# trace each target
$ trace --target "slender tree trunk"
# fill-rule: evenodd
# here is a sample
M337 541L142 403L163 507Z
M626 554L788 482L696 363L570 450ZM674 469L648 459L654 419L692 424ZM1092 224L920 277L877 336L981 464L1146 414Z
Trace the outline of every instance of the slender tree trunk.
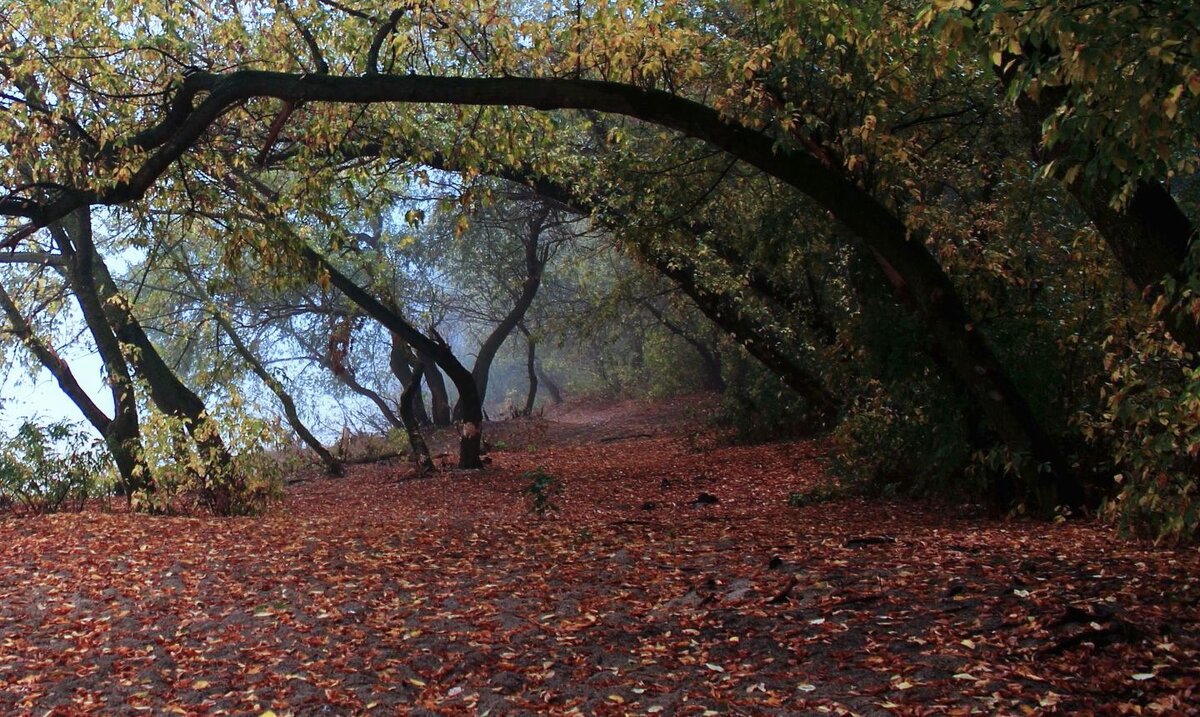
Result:
M400 382L402 387L408 386L415 374L419 375L420 371L416 370L417 359L413 356L411 348L393 332L391 336L391 344L389 358L389 365L393 373ZM412 411L414 420L420 425L429 425L430 421L425 405L422 393L419 389L421 381L417 381L418 390L412 397ZM403 421L403 405L401 405L402 419Z
M277 398L280 402L289 425L301 439L318 457L330 475L341 476L344 472L344 466L309 430L300 417L294 399L279 380L265 367L245 344L225 317L218 318L239 355L247 362L251 369Z
M102 302L103 312L120 342L130 346L129 359L137 371L147 382L152 400L164 412L183 421L186 428L196 445L206 469L202 493L210 509L218 515L229 515L235 510L235 496L244 490L244 477L236 473L232 458L202 400L182 383L162 358L132 313L128 300L122 296L92 242L90 214L80 212L77 229L70 237L75 247L79 281L90 294L93 290Z
M536 373L539 378L542 385L544 385L554 405L560 405L564 402L561 390L559 386L539 362L536 368Z
M714 349L710 349L704 342L694 337L681 326L672 321L650 301L643 299L640 303L649 313L672 333L682 339L692 347L700 357L704 371L704 389L716 392L725 392L726 384L722 375L722 368L719 355Z
M527 417L532 415L536 399L538 387L538 381L536 367L536 344L526 326L522 323L517 326L526 340L527 346L527 355L526 364L528 380L528 392L524 407L520 414Z
M513 306L497 326L493 329L480 347L472 372L480 401L485 400L490 370L497 353L507 338L524 317L532 303L540 286L546 260L539 251L539 243L550 210L542 206L529 221L524 239L526 274L520 293Z
M448 395L443 375L431 358L423 354L418 354L418 361L425 366L424 377L430 392L430 412L433 425L440 427L449 426L452 422L452 413Z
M420 474L435 470L428 446L423 437L420 430L420 425L415 415L414 408L416 404L416 398L419 394L424 366L418 361L416 365L412 367L409 380L405 385L400 398L400 411L415 463Z
M333 366L329 367L339 381L356 393L368 399L376 406L387 422L397 429L403 429L404 425L402 420L387 402L382 395L357 381L353 374L346 370L336 370Z
M841 402L825 386L823 381L815 375L797 359L795 352L788 349L789 342L771 327L751 315L736 298L706 290L699 285L696 274L696 267L685 257L677 257L642 246L644 256L665 276L670 279L696 304L699 309L745 347L748 352L771 370L804 399L810 408L810 419L815 426L828 426L837 414Z
M112 419L96 404L78 382L69 366L52 346L40 339L6 290L0 285L0 305L8 318L14 333L55 379L63 393L77 406L86 419L103 438L120 476L122 492L130 498L136 490L149 490L153 488L150 471L142 459L139 427L135 403L118 404L115 408L128 410L132 406L132 414L120 412Z
M287 391L282 382L267 369L241 337L229 319L216 304L193 272L188 268L186 258L182 256L176 264L176 269L186 276L193 289L205 304L210 314L222 329L233 345L235 350L247 364L251 370L278 399L284 410L285 417L293 430L301 439L319 458L330 475L341 476L344 472L344 466L311 432L300 418L294 399Z
M153 490L153 477L142 459L140 425L136 396L130 368L112 324L104 311L104 303L97 291L88 252L78 253L65 226L70 226L75 233L90 232L90 209L85 208L75 212L61 223L52 226L51 231L66 260L66 278L74 293L82 315L107 371L107 377L114 404L113 422L105 438L107 444L115 447L114 459L122 461L133 471L141 468L141 479L136 482L136 489Z

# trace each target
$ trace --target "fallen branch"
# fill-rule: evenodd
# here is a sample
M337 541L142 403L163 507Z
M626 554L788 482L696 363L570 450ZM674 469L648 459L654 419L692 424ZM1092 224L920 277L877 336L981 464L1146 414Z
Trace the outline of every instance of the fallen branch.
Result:
M630 434L614 436L600 439L599 442L604 443L614 442L624 440L630 440L640 438L654 438L653 434L647 433L638 433L636 434Z
M1039 655L1058 655L1077 646L1090 642L1098 647L1102 647L1121 642L1133 643L1141 639L1142 633L1141 629L1130 623L1118 619L1109 624L1098 628L1092 627L1077 631L1038 650Z
M873 535L868 535L849 539L844 544L845 547L853 547L866 545L885 544L892 544L896 543L896 538L891 536Z
M405 457L409 454L404 451L397 451L354 458L347 458L341 462L351 465L355 465L372 464L400 457Z

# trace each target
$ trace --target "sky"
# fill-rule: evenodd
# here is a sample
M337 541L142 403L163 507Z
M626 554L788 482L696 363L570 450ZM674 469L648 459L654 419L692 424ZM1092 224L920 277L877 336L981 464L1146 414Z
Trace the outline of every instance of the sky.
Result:
M33 378L20 362L25 358L14 355L0 383L0 432L10 434L25 420L36 419L40 424L64 420L86 425L82 413L61 390L49 372L43 368ZM112 402L105 385L100 358L91 351L67 348L60 352L70 365L75 377L99 406L111 415ZM11 351L25 351L18 347L11 347Z

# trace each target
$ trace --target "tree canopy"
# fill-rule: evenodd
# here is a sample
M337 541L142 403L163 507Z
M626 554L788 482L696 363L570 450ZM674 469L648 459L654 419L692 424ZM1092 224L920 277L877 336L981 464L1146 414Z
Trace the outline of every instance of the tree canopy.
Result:
M534 387L551 359L562 376L600 366L609 384L654 386L673 372L726 393L730 406L799 430L832 432L839 471L877 489L961 494L1048 515L1104 510L1138 530L1182 540L1197 534L1200 304L1193 256L1200 129L1200 9L1185 1L1029 4L1012 0L910 0L747 2L732 0L578 0L572 3L288 0L207 6L189 2L12 3L0 21L0 215L6 216L1 301L13 336L72 393L69 367L54 359L68 305L77 306L112 386L113 413L76 400L115 454L129 492L154 493L156 465L143 459L141 423L150 410L179 423L176 445L191 437L198 479L212 508L233 513L249 486L207 405L249 375L266 385L293 429L321 453L297 403L298 383L269 365L295 349L405 427L457 404L461 467L482 466L482 427L493 361L521 335L528 355L509 355ZM575 340L584 317L613 338L605 347Z

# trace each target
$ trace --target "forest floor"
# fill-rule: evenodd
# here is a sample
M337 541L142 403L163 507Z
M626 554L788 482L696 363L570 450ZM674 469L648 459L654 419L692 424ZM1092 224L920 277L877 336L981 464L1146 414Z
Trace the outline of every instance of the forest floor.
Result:
M802 508L789 507L788 494L826 483L823 441L733 446L707 427L703 400L570 406L549 417L490 425L491 464L483 473L448 472L400 482L401 464L358 466L344 479L315 479L290 487L287 499L263 518L152 518L105 511L0 520L0 712L21 714L491 714L637 715L1187 713L1200 706L1200 553L1131 544L1100 524L996 521L951 506L848 498ZM522 493L535 468L562 479L557 511L537 518Z

